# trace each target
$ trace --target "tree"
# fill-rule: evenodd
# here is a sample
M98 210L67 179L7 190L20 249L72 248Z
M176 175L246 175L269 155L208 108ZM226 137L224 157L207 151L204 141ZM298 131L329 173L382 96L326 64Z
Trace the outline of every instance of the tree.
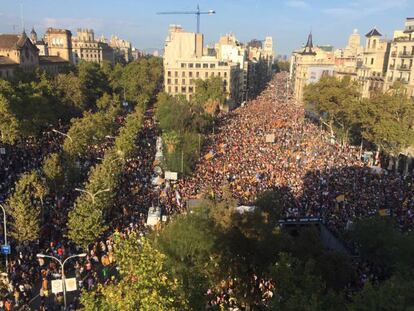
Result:
M365 139L375 144L381 150L396 156L408 147L414 145L414 107L413 100L408 98L404 93L397 89L392 92L384 94L379 94L368 100L364 100L361 105L359 111L359 118L361 119L362 135Z
M54 192L59 192L63 190L64 186L65 178L65 174L64 169L62 166L61 160L59 154L53 153L47 156L44 160L42 169L44 174L46 178L46 182L50 190Z
M203 107L204 111L211 115L216 116L220 109L224 105L226 98L226 94L223 85L223 81L221 77L211 77L211 78L204 80L199 79L195 81L196 88L195 89L194 100L193 100L196 105Z
M337 295L332 292L327 291L326 286L320 277L316 276L313 272L315 268L315 262L310 260L303 263L299 260L285 253L281 253L278 260L272 268L270 274L276 283L275 295L270 304L269 310L288 311L304 310L305 311L316 311L345 310L344 305L343 297Z
M109 92L109 83L105 74L101 69L99 64L94 62L90 62L82 61L77 68L78 72L78 76L81 82L83 89L83 93L86 98L86 102L88 103L88 107L94 107L96 102L104 93Z
M159 251L166 255L166 264L172 272L172 275L182 283L184 292L190 304L194 310L202 310L207 302L204 294L210 287L218 284L217 273L218 258L217 247L218 232L214 223L208 215L208 210L202 207L192 211L192 213L185 215L180 215L166 226L155 239L155 245Z
M10 108L10 104L8 100L0 93L0 134L1 134L0 138L1 142L6 143L14 143L19 139L20 135L20 122L13 113Z
M332 135L336 132L342 137L344 141L348 141L349 133L354 124L358 122L356 112L360 102L360 96L356 82L351 81L348 77L341 79L334 77L328 76L320 78L319 82L306 86L304 94L305 101L310 109L316 111L322 121L329 129Z
M368 283L363 290L355 295L353 301L349 307L349 311L412 311L414 308L414 292L413 294L414 282L411 280L405 280L401 278L394 277L381 285L375 286Z
M81 79L72 72L67 74L59 74L52 80L52 84L54 89L55 95L62 103L64 105L71 108L72 112L82 112L87 109L93 108L87 105L87 99L85 94L85 90L83 85Z
M40 179L39 175L34 171L25 174L16 182L15 189L8 202L9 207L8 212L13 219L11 235L19 242L30 241L34 241L39 238L40 230L40 221L41 205L37 200L41 201L47 190Z
M153 248L149 241L143 238L139 238L135 233L123 239L117 233L114 237L115 241L115 257L120 270L120 280L115 284L111 284L107 286L99 286L98 289L92 292L83 292L81 298L81 302L84 306L85 311L95 310L150 311L174 311L189 310L188 304L182 293L181 284L176 280L172 278L165 264L165 255Z

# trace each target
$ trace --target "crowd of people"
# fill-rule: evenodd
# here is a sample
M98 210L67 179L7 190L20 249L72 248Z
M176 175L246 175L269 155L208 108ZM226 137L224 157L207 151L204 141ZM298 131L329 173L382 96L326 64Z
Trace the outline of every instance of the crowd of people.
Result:
M287 217L321 217L334 230L345 228L356 218L377 214L383 210L387 210L397 217L402 227L408 229L412 227L414 214L414 204L412 194L414 181L412 175L403 176L397 173L380 169L370 166L362 159L360 149L355 147L338 143L319 125L305 118L305 110L286 90L286 74L281 73L276 76L261 95L244 106L222 116L219 121L219 130L209 136L204 150L206 155L199 162L191 176L180 181L175 189L184 200L200 197L203 192L212 190L219 198L223 193L223 189L229 189L240 205L254 205L259 195L268 189L284 189L286 198L294 201L294 206L287 204L283 214ZM170 204L178 204L173 196Z
M386 209L399 220L402 228L409 229L413 226L414 208L412 175L404 176L390 171L374 170L361 159L360 149L349 146L344 146L336 142L317 124L305 118L305 109L295 101L286 89L286 73L276 75L259 97L228 113L220 115L215 132L209 135L203 148L205 156L201 158L192 175L178 180L175 184L166 183L158 189L153 184L157 131L153 118L152 108L148 109L141 132L136 141L136 155L127 161L114 204L122 210L115 216L107 233L87 250L87 258L75 258L66 273L77 277L79 288L93 289L98 282L116 282L113 248L112 234L119 231L123 237L134 231L145 235L148 209L152 206L161 204L164 214L171 215L185 210L187 200L200 197L207 191L212 191L216 197L222 196L225 189L229 190L240 205L254 205L260 194L267 190L281 189L291 204L287 204L283 212L286 218L304 216L321 217L333 231L345 230L357 217L374 215ZM78 192L68 191L63 198L49 194L45 199L45 204L54 208L42 230L41 240L36 243L27 243L16 245L7 267L10 283L0 304L0 310L17 310L34 298L38 299L37 307L41 310L60 310L62 306L62 294L51 295L50 280L61 278L60 266L56 262L35 258L38 252L64 259L82 251L64 236L68 209L72 206ZM13 184L21 173L34 169L39 169L46 154L60 151L64 136L49 130L38 140L28 139L12 150L0 155L0 203L5 201L10 194ZM110 141L100 146L95 146L85 159L86 169L98 161L111 145ZM273 296L274 284L268 280L254 279L265 300ZM224 301L231 306L229 286L220 294L211 292L211 306ZM67 309L75 310L79 302L75 299L70 301Z

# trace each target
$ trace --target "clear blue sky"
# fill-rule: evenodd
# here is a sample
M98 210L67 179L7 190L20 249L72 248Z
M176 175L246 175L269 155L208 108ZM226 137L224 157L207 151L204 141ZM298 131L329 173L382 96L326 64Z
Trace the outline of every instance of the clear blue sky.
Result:
M311 28L313 30L315 44L331 44L337 47L345 46L348 35L356 28L364 35L375 25L386 37L391 37L394 30L403 28L404 20L407 16L414 15L414 0L201 0L197 1L183 0L59 0L0 0L0 33L7 33L20 30L20 3L23 3L23 13L26 30L34 26L42 36L45 28L49 26L67 28L74 32L79 27L89 27L94 29L97 35L105 34L108 38L112 33L131 41L138 48L162 48L168 29L168 25L173 23L180 24L187 30L195 31L196 21L194 16L178 15L168 16L156 15L156 11L185 10L194 10L198 2L202 10L214 9L218 13L213 16L203 16L201 22L201 30L206 36L206 43L215 42L221 34L233 32L239 40L245 42L253 38L263 39L267 35L273 36L277 54L287 54L304 43Z

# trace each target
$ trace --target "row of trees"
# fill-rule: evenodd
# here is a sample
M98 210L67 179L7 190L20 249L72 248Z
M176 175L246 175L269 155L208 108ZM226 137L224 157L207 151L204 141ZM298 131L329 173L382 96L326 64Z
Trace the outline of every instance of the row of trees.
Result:
M59 108L69 113L62 122L73 116L70 127L63 145L63 151L46 155L42 166L21 176L17 182L7 204L11 222L13 236L18 242L33 241L40 238L40 229L48 207L43 205L43 198L47 195L60 195L64 193L73 192L73 188L81 184L83 176L80 172L85 157L81 157L92 147L100 145L108 135L116 135L119 130L119 134L114 142L114 146L106 152L102 162L91 170L84 190L92 194L104 189L111 189L111 193L105 192L95 198L84 193L76 200L76 207L69 216L69 233L79 245L85 246L105 230L115 191L126 158L130 157L135 149L135 141L142 124L142 120L147 101L156 94L162 77L162 63L158 60L145 59L131 63L124 68L117 66L113 68L106 64L102 66L92 63L82 63L70 72L53 77L49 77L38 71L30 75L23 76L14 82L15 89L11 88L12 83L0 79L0 86L8 90L0 95L13 100L20 95L15 91L31 87L38 88L40 74L42 84L52 84L61 79L65 83L72 83L76 89L76 82L82 81L81 104L72 91L66 96L60 93L61 100ZM111 79L119 72L126 80L129 75L123 73L138 68L133 75L150 75L155 81L149 85L145 79L136 81L130 85L140 89L142 93L135 97L137 101L130 101L130 107L135 106L134 111L126 116L124 127L120 128L117 118L125 114L126 110L122 108L120 96ZM36 124L37 129L23 133L21 128L16 128L15 135L11 140L9 124L0 130L8 139L1 141L12 143L27 135L38 135L41 128L47 127L35 117L30 120L30 108L22 120L28 124ZM71 100L77 103L68 110L64 109L64 102ZM19 105L33 105L30 101L26 102L22 101ZM50 86L50 90L56 91L55 86ZM85 100L88 95L91 102ZM67 85L67 91L72 89ZM0 114L0 118L6 114ZM2 121L0 127L4 125Z
M236 212L234 201L227 194L221 202L210 198L186 215L180 215L146 240L140 241L133 235L123 240L116 238L115 256L122 272L117 284L99 288L91 293L82 293L82 301L87 310L109 309L114 310L151 310L148 299L157 299L157 310L205 310L210 299L224 290L237 305L260 310L292 311L297 310L321 311L326 310L350 311L381 310L410 310L414 305L412 290L414 268L411 258L414 234L404 235L399 232L391 221L381 219L359 220L351 233L351 241L360 247L361 260L372 263L378 268L380 281L367 285L359 292L354 291L359 285L360 273L349 256L325 250L317 228L296 228L294 234L277 226L283 200L282 194L277 190L263 194L257 203L258 209L251 213ZM275 287L267 302L263 300L262 293L252 281L253 276L273 281ZM228 310L229 306L224 303L211 310ZM144 262L146 258L155 258L150 264ZM152 292L151 298L146 297L147 292Z
M348 78L338 79L334 77L324 77L317 83L308 85L305 90L304 98L310 110L316 112L322 121L332 133L338 136L345 142L358 143L363 140L376 146L377 149L396 156L408 147L414 145L414 105L413 100L407 97L401 84L395 84L388 92L375 94L369 99L362 99L359 90L359 86L356 81L352 81Z
M85 185L84 193L77 198L74 209L69 213L68 226L68 237L77 244L85 248L94 241L106 231L111 218L117 211L113 209L117 187L127 159L132 156L135 150L135 141L141 129L143 119L144 109L141 105L137 105L135 111L128 116L124 125L115 141L113 148L107 151L102 162L94 167L90 172L88 180ZM122 207L117 206L118 209Z
M162 93L158 96L156 116L162 131L162 135L165 146L165 163L168 169L186 174L191 172L200 155L204 137L213 128L215 119L220 109L225 104L226 95L223 89L223 82L219 76L204 80L196 80L196 90L190 102L183 96L172 96Z
M99 64L91 62L82 62L78 66L68 68L67 72L54 76L50 76L38 69L31 73L17 73L11 81L0 79L0 142L7 143L13 143L24 137L40 135L41 130L49 126L55 126L61 122L66 125L73 117L78 117L87 111L95 112L100 109L99 105L108 105L108 98L104 98L102 103L98 101L106 94L110 94L116 100L122 98L134 105L138 102L143 102L153 95L152 90L160 86L162 74L162 61L156 57L132 62L125 66L117 64L113 67L109 63Z

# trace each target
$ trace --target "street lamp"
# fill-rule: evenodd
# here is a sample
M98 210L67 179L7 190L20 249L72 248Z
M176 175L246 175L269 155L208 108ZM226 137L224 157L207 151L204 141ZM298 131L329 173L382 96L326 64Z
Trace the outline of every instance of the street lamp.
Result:
M43 254L37 254L37 258L49 258L55 260L59 263L61 267L62 279L62 286L64 298L64 307L65 311L67 307L66 294L66 288L65 277L64 266L66 262L70 259L78 257L81 258L85 257L88 255L85 253L80 253L82 254L78 254L70 256L63 261L63 262L57 258L56 257Z
M7 245L7 232L6 219L6 215L5 208L0 203L0 206L3 212L3 219L4 235L4 244ZM8 254L5 254L6 258L6 273L8 270Z
M93 204L95 204L95 196L101 193L110 191L110 188L104 189L105 190L100 190L96 192L93 194L90 192L83 189L77 188L75 188L75 191L77 191L85 193L89 195L92 199Z
M52 132L54 132L67 137L71 140L72 143L73 141L73 140L69 135L59 131L55 129L52 129Z

